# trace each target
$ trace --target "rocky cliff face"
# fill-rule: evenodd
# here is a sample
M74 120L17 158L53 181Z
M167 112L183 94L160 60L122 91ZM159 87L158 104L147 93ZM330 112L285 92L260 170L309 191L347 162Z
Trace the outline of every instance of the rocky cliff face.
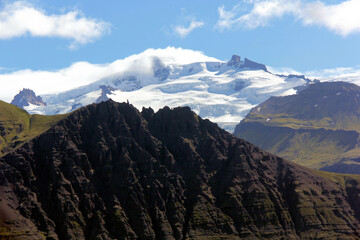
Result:
M35 92L30 89L27 89L25 88L19 92L14 98L11 103L12 104L17 106L21 108L25 108L23 107L28 106L31 104L37 106L45 106L47 105L42 99L40 96L36 96Z
M207 120L203 120L187 108L163 109L155 113L150 109L144 109L141 113L129 104L109 101L80 109L61 121L52 128L21 147L0 159L0 236L7 239L192 239L352 239L360 237L359 225L360 207L360 188L358 179L339 175L329 176L322 177L305 168L301 167L270 154L226 132Z

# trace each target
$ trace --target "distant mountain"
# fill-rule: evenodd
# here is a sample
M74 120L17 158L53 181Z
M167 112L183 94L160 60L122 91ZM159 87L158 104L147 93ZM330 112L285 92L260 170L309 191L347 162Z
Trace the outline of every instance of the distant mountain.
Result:
M40 96L36 96L35 92L34 91L30 89L24 88L18 94L14 96L14 98L11 103L12 104L17 106L21 108L28 107L32 108L35 106L47 106L47 105L42 99Z
M59 122L50 129L17 149L0 158L0 238L11 239L204 239L355 239L360 237L360 205L360 177L339 175L313 171L282 159L266 152L226 132L207 120L203 120L188 108L164 108L155 113L152 109L144 109L141 113L131 105L109 101L79 109Z
M272 97L251 110L244 120L236 127L234 134L247 140L271 152L300 164L310 167L336 172L360 174L360 143L359 139L360 129L360 87L354 84L342 82L331 82L327 83L320 83L314 84L294 95L282 97Z
M156 110L165 107L188 106L203 118L207 118L217 123L228 131L233 132L235 126L253 107L270 97L289 94L296 92L295 88L308 86L312 81L302 76L291 75L287 76L273 74L269 72L264 64L254 62L246 58L242 60L239 56L235 55L227 62L204 56L200 58L189 54L189 50L178 50L170 52L164 50L154 50L151 54L146 52L126 58L113 63L111 69L112 74L89 84L64 92L59 92L54 89L50 92L56 92L56 94L41 95L48 106L24 107L30 113L52 114L67 113L86 105L110 98L118 102L124 102L128 101L138 108L151 107ZM106 86L109 90L102 90Z

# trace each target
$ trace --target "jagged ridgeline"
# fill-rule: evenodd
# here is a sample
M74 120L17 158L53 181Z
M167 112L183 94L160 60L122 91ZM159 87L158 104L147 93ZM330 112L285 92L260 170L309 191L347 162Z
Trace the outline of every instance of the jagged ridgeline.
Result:
M0 158L0 239L7 239L355 239L360 237L360 197L359 177L316 172L287 161L263 151L257 147L228 133L207 120L203 120L188 108L162 109L155 113L150 109L144 109L141 113L131 105L109 101L79 109L60 121L48 130Z
M309 167L330 171L344 173L353 173L360 174L360 150L359 146L360 122L360 87L354 84L342 82L315 83L314 84L295 95L280 97L272 97L250 111L246 117L236 128L234 134L239 137L243 138L264 149L280 156Z
M24 88L16 95L14 97L11 103L12 104L17 106L21 108L23 108L26 106L34 105L35 106L45 106L47 105L42 99L40 96L36 96L35 92L33 90Z

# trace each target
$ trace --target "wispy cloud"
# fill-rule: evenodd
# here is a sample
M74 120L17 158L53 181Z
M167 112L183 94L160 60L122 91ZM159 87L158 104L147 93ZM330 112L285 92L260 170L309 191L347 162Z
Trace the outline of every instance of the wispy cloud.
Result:
M15 71L15 69L13 68L4 67L0 67L0 74L8 72Z
M277 74L289 75L290 74L302 75L303 73L300 72L294 69L286 67L276 67L266 66L268 70L272 73Z
M224 6L220 6L218 9L219 18L215 26L215 28L217 28L221 30L231 28L236 22L238 17L237 16L238 12L240 12L239 9L240 4L236 5L229 11L226 11Z
M358 12L360 8L360 0L349 0L336 4L330 5L321 1L307 2L300 0L254 0L250 1L243 1L243 4L250 4L251 9L245 13L240 10L239 5L237 5L229 11L226 11L224 6L218 7L219 18L215 27L221 30L237 26L242 26L251 29L268 25L271 20L278 19L286 15L292 15L296 20L300 20L305 25L314 25L326 28L344 37L350 34L360 33L360 16Z
M309 71L305 72L306 75L314 78L325 79L345 78L353 77L357 77L357 82L360 82L360 66L355 66L357 67L341 67L328 69L324 69ZM349 81L347 80L345 79L345 81Z
M57 15L55 14L48 14L42 9L38 8L31 4L23 1L18 1L5 4L4 8L0 11L0 39L9 39L26 35L37 37L57 37L73 40L69 48L74 48L79 45L88 43L93 41L109 31L109 24L101 20L89 18L85 17L80 11L70 11L66 13Z
M317 79L321 81L339 81L350 82L355 84L360 85L360 66L356 66L354 67L342 67L329 69L325 69L310 71L305 72L306 76L312 79Z
M191 21L191 22L188 27L180 26L175 26L174 28L174 32L180 36L180 37L184 38L188 36L191 32L197 28L199 28L203 26L204 24L204 22L200 21Z

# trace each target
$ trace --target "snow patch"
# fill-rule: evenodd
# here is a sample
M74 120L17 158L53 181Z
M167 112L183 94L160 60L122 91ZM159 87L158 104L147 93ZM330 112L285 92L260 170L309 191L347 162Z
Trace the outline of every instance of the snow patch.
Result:
M294 95L298 92L294 89L290 89L286 91L279 95L280 96L285 96Z

